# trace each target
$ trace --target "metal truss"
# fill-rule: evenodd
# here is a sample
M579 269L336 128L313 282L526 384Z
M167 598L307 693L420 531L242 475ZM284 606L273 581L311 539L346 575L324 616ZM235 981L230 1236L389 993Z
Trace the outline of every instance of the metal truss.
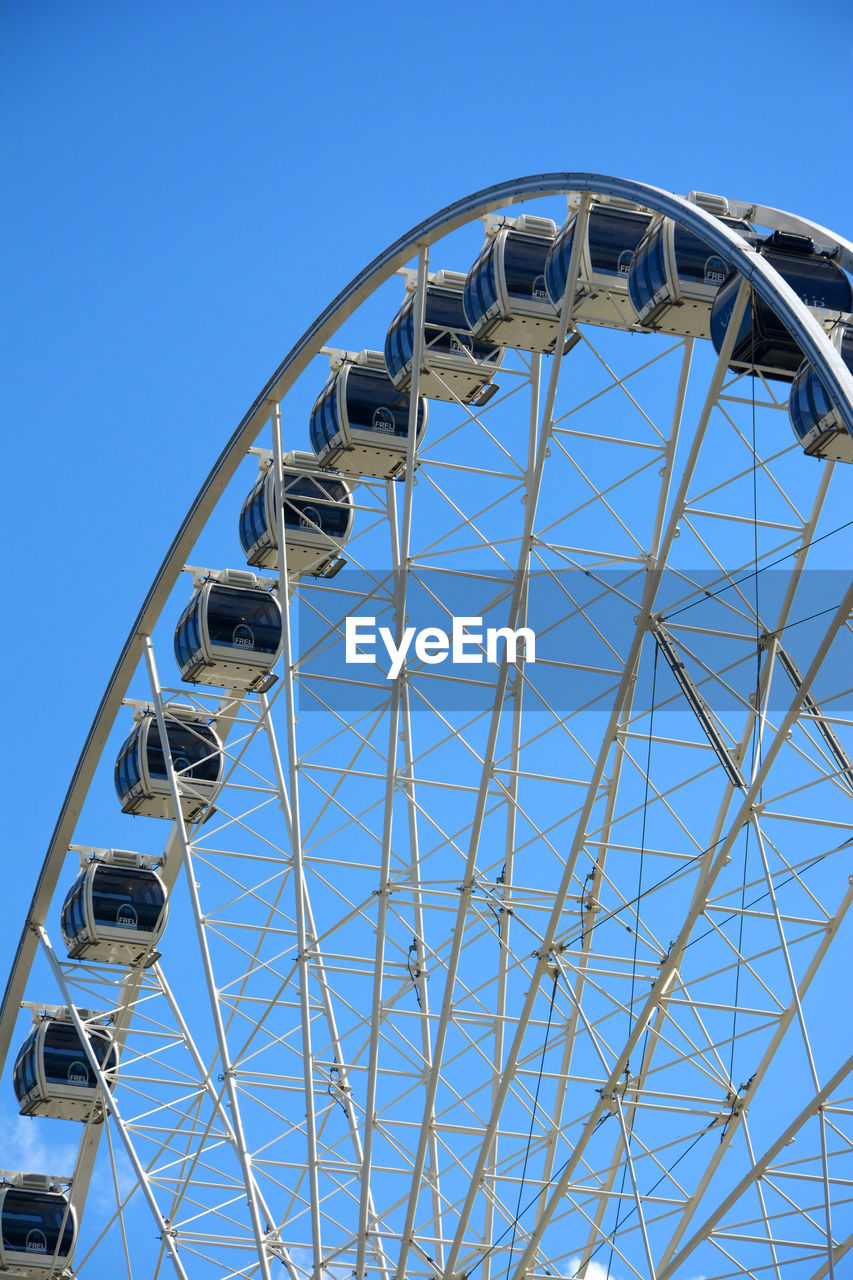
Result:
M343 572L328 580L289 573L283 514L277 527L285 641L278 682L264 693L171 686L170 632L159 612L172 587L170 560L127 662L161 729L173 701L209 717L225 744L225 779L205 823L143 826L171 896L162 957L130 970L60 959L47 913L66 850L49 856L3 1010L4 1049L33 955L82 1030L80 1008L110 1013L122 1053L114 1095L89 1048L106 1118L83 1126L72 1195L85 1227L74 1265L82 1280L120 1264L133 1277L273 1277L284 1266L291 1280L603 1277L811 1280L840 1276L853 1240L850 1057L831 1020L832 984L848 965L851 760L849 574L831 569L845 517L834 466L805 460L787 427L779 384L732 374L727 364L751 288L774 300L851 404L849 381L805 307L714 224L745 276L719 359L700 341L626 331L614 304L613 327L577 322L581 241L593 193L633 200L707 232L709 214L641 185L575 174L561 185L537 178L472 199L385 253L327 313L253 406L211 488L221 489L263 423L280 481L286 444L301 444L283 392L312 385L318 348L394 268L417 257L412 406L405 471L399 481L352 480L357 521ZM432 402L428 432L415 452L416 396L423 371L441 379L440 361L422 343L428 265L455 263L471 213L536 196L557 219L556 190L578 194L578 227L553 355L507 352L489 403ZM392 681L381 664L352 671L341 662L344 619L372 615L399 643L407 625L446 627L459 615L536 631L536 656L449 669L410 656ZM175 544L185 559L205 520L207 495ZM174 811L188 782L176 768L164 751ZM201 559L226 565L235 552L209 541ZM802 229L803 221L758 208L768 225Z

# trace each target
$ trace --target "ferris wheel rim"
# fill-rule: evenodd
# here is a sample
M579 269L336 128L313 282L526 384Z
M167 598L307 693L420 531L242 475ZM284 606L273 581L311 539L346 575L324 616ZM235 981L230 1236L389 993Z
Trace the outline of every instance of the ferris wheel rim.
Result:
M423 245L430 245L478 216L513 203L572 192L609 195L633 201L674 220L728 256L765 301L781 303L781 313L845 410L846 425L853 436L853 376L828 342L816 319L775 269L736 234L694 202L649 184L581 170L524 176L483 188L441 209L394 241L348 283L302 334L250 406L211 469L184 518L152 582L109 679L76 764L47 849L0 1005L0 1056L5 1062L22 991L36 945L33 926L44 923L46 907L56 888L63 857L100 756L133 673L141 659L145 637L150 635L189 551L248 448L269 417L272 404L278 403L340 324ZM853 243L808 220L763 205L750 205L761 215L779 220L780 225L810 231L835 242L848 269L853 269Z

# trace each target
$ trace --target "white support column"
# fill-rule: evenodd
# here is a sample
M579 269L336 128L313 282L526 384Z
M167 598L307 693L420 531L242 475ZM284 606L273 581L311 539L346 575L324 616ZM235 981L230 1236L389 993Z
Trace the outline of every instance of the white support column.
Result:
M322 1243L316 1115L313 1072L314 1068L311 1037L310 978L309 943L306 926L306 895L300 819L298 767L289 584L287 562L282 433L280 404L271 404L271 420L273 443L273 462L277 484L276 524L278 547L279 591L283 629L283 668L290 805L289 832L293 865L303 1069L306 1115L307 1169L309 1184L313 1263L313 1280L322 1280Z
M505 1035L506 999L510 954L510 938L514 876L514 860L517 826L517 804L521 758L522 711L524 690L524 661L520 655L509 697L513 698L510 755L510 776L506 786L507 796L506 828L498 926L498 969L492 1062L494 1075L492 1094L493 1101L502 1069ZM525 494L532 480L535 463L539 421L539 408L541 381L541 355L535 352L531 358L530 385L530 404L527 465L525 475ZM497 1138L490 1151L486 1173L487 1184L491 1191L485 1196L483 1238L488 1245L494 1243L495 1195L499 1155ZM521 626L526 626L530 584L528 580L521 601L518 621ZM483 1257L482 1280L491 1280L493 1253L487 1252Z
M90 1066L97 1081L105 1106L114 1120L135 1176L148 1205L170 1257L179 1280L189 1280L179 1256L174 1236L165 1221L158 1206L147 1174L137 1154L115 1098L109 1087L88 1034L78 1013L63 972L43 925L37 925L35 930L61 991Z
M180 793L169 744L164 706L150 637L145 637L144 653L175 816L175 829L180 846L208 995L232 1117L238 1157L243 1177L262 1280L270 1280L268 1249L260 1222L255 1182L242 1125L239 1101L229 1049L224 1030L198 889L191 848L180 803Z
M825 1226L827 1250L827 1261L829 1280L834 1280L835 1275L833 1251L832 1218L832 1201L829 1176L829 1161L827 1145L825 1108L822 1104L818 1112L820 1128L821 1144L821 1159L822 1167L825 1213Z
M402 787L406 800L410 854L410 874L413 903L415 960L418 972L414 982L420 1013L421 1051L426 1074L432 1067L432 1052L423 901L420 880L418 813L414 775L414 751L408 681L401 683L400 719L404 758ZM439 1176L439 1146L434 1127L431 1132L426 1177L431 1192L433 1211L433 1230L436 1242L435 1261L439 1269L443 1266L444 1253L442 1219L442 1205ZM392 567L396 575L401 571L399 532L397 521L395 492L392 488L389 492L389 516L392 533Z
M850 1233L837 1244L828 1249L827 1258L812 1275L808 1280L826 1280L826 1276L831 1280L835 1274L834 1266L840 1261L853 1249L853 1233Z
M365 1096L364 1153L361 1168L357 1239L356 1280L362 1280L364 1273L373 1144L376 1122L376 1097L382 1001L386 925L387 921L394 803L398 788L397 761L401 698L401 690L407 678L405 663L392 685L389 712L389 730L379 887L377 893L377 918L368 1066ZM420 378L424 347L424 320L429 258L428 246L422 246L419 256L416 293L413 308L413 347L403 508L397 571L395 575L395 617L396 641L399 646L405 625L405 619L412 512ZM387 483L389 506L395 502L392 493L393 480Z

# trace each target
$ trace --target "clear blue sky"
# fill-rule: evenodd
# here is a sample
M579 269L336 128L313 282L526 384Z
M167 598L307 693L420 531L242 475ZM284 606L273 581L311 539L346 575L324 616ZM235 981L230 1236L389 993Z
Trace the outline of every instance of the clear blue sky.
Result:
M67 782L114 659L177 525L225 439L287 349L324 305L377 251L431 211L482 185L527 172L592 168L685 192L694 187L795 210L851 236L853 209L847 106L853 74L853 12L847 0L760 0L703 5L666 0L521 5L503 0L402 5L205 0L132 4L7 0L0 13L4 262L4 573L11 604L2 633L5 659L5 899L8 921L0 951L4 976Z

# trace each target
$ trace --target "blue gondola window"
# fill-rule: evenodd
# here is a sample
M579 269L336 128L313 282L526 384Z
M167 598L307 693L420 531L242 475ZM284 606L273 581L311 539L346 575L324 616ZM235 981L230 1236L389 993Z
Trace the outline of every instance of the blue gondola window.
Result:
M319 476L303 475L285 478L285 494L284 513L286 526L295 529L307 529L316 534L324 533L332 537L345 537L349 527L351 512L347 488L339 481Z
M428 351L446 352L450 354L476 354L478 359L489 359L492 355L492 347L481 343L481 352L475 353L474 346L465 318L462 293L428 292L425 307L425 345Z
M192 601L185 608L180 617L176 628L175 637L175 652L179 667L183 668L188 663L190 654L188 654L185 639L186 620L188 615L189 610L192 606Z
M587 235L591 268L594 273L615 276L626 275L630 267L631 256L637 247L648 224L649 216L607 208L606 211L593 209L590 214ZM568 258L566 258L566 275L568 270Z
M71 909L71 920L73 932L73 936L77 936L84 930L86 925L85 916L85 885L82 881L75 895Z
M313 406L309 427L309 435L314 452L319 455L331 444L338 432L337 401L339 374L329 379Z
M408 397L396 391L389 379L354 366L349 371L346 390L347 413L351 427L364 430L374 430L401 436L407 436L408 414Z
M128 785L129 790L135 787L141 782L141 770L139 760L139 729L137 729L133 742L128 745L125 765Z
M834 398L830 395L817 371L810 362L804 361L796 372L790 394L789 411L793 427L798 437L802 439L827 419L837 408ZM844 363L853 372L853 329L846 327L842 333L838 349Z
M43 1044L43 1068L46 1085L67 1085L96 1088L96 1081L91 1072L85 1050L75 1027L71 1022L51 1021L47 1028ZM116 1058L115 1049L110 1038L102 1033L93 1032L88 1036L101 1070L107 1071L115 1066Z
M663 230L666 223L660 220L634 253L632 267L629 277L629 294L633 305L638 312L642 311L666 285L666 270L664 256Z
M84 873L75 881L64 902L61 914L61 925L62 931L66 938L75 939L82 933L85 927L85 920L83 906L83 895L85 891L86 878Z
M141 777L137 757L137 743L139 732L139 726L135 726L120 750L115 767L115 787L120 798L124 797L137 785Z
M796 435L801 439L812 429L818 419L812 416L813 407L808 387L810 368L802 365L793 382L789 402L789 412Z
M318 398L313 407L309 423L309 434L310 442L315 454L319 455L327 443L322 416L325 403L325 391ZM245 550L245 540L243 544Z
M154 874L144 871L134 871L100 864L96 870L92 888L92 909L95 925L103 927L126 927L153 933L158 925L165 903L165 893L161 883ZM85 890L85 881L81 876L81 888Z
M85 915L84 898L86 887L85 875L78 878L63 908L62 927L67 937L75 938L83 932L86 926Z
M528 237L511 231L506 234L504 246L504 277L507 295L521 299L548 299L544 276L545 265L551 241L543 239Z
M276 654L281 640L281 615L276 603L268 593L250 592L214 583L207 598L207 624L211 645L248 649L267 654Z
M20 1049L16 1059L13 1076L13 1085L17 1099L21 1100L37 1087L37 1077L35 1063L36 1028L31 1032Z
M206 782L218 782L220 765L220 754L211 734L203 725L191 726L173 721L167 725L167 734L175 771L188 778ZM152 718L149 727L147 746L147 760L148 770L150 778L167 779L167 774L163 750L161 744L158 725Z
M326 427L326 437L330 445L339 433L340 427L338 408L338 383L334 382L330 388L326 400L324 412Z
M689 282L721 284L730 267L719 255L709 254L709 245L693 233L677 225L674 230L674 251L679 278Z
M574 233L575 219L573 218L557 235L546 260L545 274L547 291L555 306L560 306L565 292Z
M409 297L393 321L386 336L384 350L386 365L392 378L401 374L413 356L413 297Z
M196 592L185 608L179 620L175 635L175 653L179 666L183 669L188 665L201 648L201 639L198 621L198 610L199 596Z
M9 1187L4 1198L2 1213L2 1236L4 1249L14 1253L32 1253L56 1255L58 1259L66 1259L73 1246L74 1231L71 1211L65 1198L59 1195Z
M267 474L262 473L244 502L241 512L239 534L244 553L248 554L251 549L260 539L267 530L266 505L265 495Z
M473 326L495 306L498 300L495 263L494 258L498 240L492 239L485 245L467 276L463 296L463 306L468 324Z
M392 377L402 371L413 353L412 336L412 324L407 325L405 315L398 324L393 324L386 338L385 352L387 365ZM411 319L411 301L408 305L408 318Z

